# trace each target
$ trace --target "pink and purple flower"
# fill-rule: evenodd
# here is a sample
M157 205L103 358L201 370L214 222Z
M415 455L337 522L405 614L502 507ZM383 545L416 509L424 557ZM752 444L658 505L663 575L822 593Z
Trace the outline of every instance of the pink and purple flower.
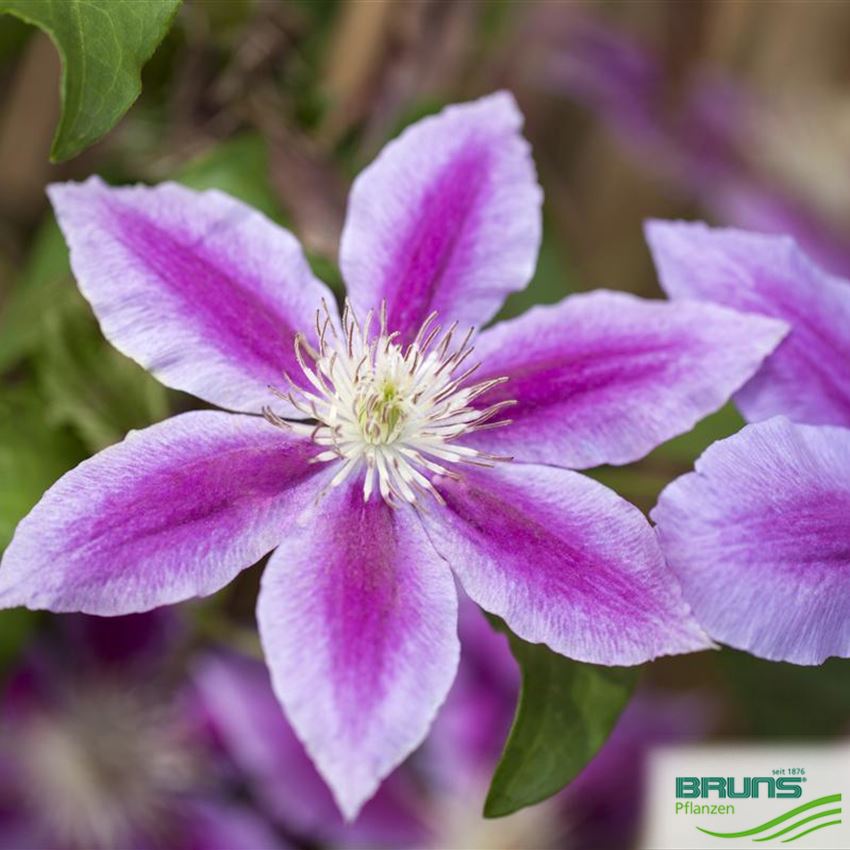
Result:
M259 629L277 696L345 815L352 819L384 778L422 741L454 678L458 657L456 585L522 637L584 662L629 665L709 646L665 564L654 532L640 512L604 486L572 470L635 460L721 406L752 375L786 330L782 323L706 304L654 302L612 292L583 294L482 331L507 295L524 287L533 273L541 235L541 192L514 99L503 93L444 110L406 130L354 181L339 257L349 296L340 317L331 292L313 275L295 237L250 208L219 192L197 193L173 184L110 188L97 179L50 188L78 282L111 342L167 384L227 410L189 412L130 435L65 475L20 524L0 569L0 605L120 615L215 592L271 551L258 601Z
M850 575L850 282L823 271L803 254L792 239L680 222L651 222L647 231L662 284L669 295L683 303L710 301L783 320L791 327L790 333L735 399L750 425L737 434L710 447L696 463L696 470L667 486L652 513L669 563L677 575L699 621L715 639L768 659L818 665L830 655L850 656L850 607L847 582Z

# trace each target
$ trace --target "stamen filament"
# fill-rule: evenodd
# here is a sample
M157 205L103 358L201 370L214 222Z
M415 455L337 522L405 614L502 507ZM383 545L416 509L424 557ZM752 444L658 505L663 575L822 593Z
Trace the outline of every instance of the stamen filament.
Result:
M370 309L361 324L348 300L344 305L340 328L324 300L314 319L318 351L300 333L295 336L295 356L307 382L302 386L286 374L287 390L269 388L274 396L290 403L293 409L314 422L289 422L266 406L261 413L273 425L307 437L323 449L311 461L317 463L339 462L327 487L337 487L355 475L362 475L364 500L368 501L376 490L388 505L397 507L404 503L419 504L424 496L431 496L439 504L446 504L434 483L441 478L458 479L460 475L452 466L466 464L489 467L503 460L457 441L468 434L510 424L510 419L493 420L515 401L503 400L482 408L471 403L508 379L501 377L468 384L482 364L476 363L460 371L474 350L470 343L475 329L470 328L457 345L457 321L443 332L435 310L426 317L410 344L402 345L399 331L389 332L387 303L379 304L377 332L372 332L376 311Z

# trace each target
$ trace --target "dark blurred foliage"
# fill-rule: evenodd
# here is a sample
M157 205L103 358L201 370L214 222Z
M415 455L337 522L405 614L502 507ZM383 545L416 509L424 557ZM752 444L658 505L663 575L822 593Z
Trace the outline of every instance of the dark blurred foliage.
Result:
M198 403L161 387L103 340L87 307L73 286L63 241L48 211L45 183L97 173L116 181L181 180L192 187L217 187L242 198L298 233L318 274L340 292L336 250L349 182L384 143L410 122L448 103L507 87L518 97L546 196L544 241L537 273L529 289L511 298L503 315L516 315L532 304L556 301L573 291L602 287L660 296L640 227L647 217L735 219L713 188L719 185L768 195L805 216L807 234L846 248L850 238L850 3L720 3L703 0L627 3L530 2L501 0L347 0L186 0L170 33L143 73L143 95L112 133L77 158L58 166L47 161L58 112L58 60L48 38L9 17L0 18L0 547L6 544L18 519L61 472L133 429ZM658 687L706 695L716 735L772 738L840 735L850 724L850 662L834 660L817 669L774 664L726 650L654 663L644 677ZM635 465L597 470L598 477L647 511L664 485L687 470L706 445L737 430L743 423L731 405ZM214 638L257 653L253 614L258 572L252 571L213 598L187 607L200 644ZM599 74L610 82L611 60L586 54L588 25L627 41L653 67L648 95L633 71L616 102L599 97ZM722 107L709 124L688 125L696 86L707 76L719 78L745 106ZM22 612L1 612L0 664L7 669L44 623ZM577 59L592 81L574 76ZM700 180L700 167L723 168Z

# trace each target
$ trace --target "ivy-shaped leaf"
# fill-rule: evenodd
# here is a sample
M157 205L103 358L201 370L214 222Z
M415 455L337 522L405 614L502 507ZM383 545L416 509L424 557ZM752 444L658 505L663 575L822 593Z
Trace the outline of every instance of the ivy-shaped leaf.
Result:
M52 40L60 56L63 68L61 85L62 113L52 146L51 159L58 162L76 155L111 129L135 101L141 90L140 71L167 33L181 0L0 0L0 13L9 13L43 30Z
M629 699L638 675L638 669L605 667L576 662L555 653L544 645L527 643L508 632L512 651L521 668L522 686L513 725L493 777L484 808L485 817L502 817L546 799L560 790L576 777L597 752L608 737Z

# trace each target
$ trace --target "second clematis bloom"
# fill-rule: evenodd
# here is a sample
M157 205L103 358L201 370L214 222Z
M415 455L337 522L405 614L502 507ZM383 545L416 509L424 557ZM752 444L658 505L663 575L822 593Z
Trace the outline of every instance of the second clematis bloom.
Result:
M815 265L790 238L681 222L651 222L646 230L663 286L672 298L712 301L786 321L792 330L735 400L751 424L739 433L710 447L696 463L696 470L667 486L652 513L666 554L699 621L715 639L768 659L818 665L831 655L850 657L850 604L847 590L850 564L850 281L833 276Z
M570 469L633 461L717 408L752 375L784 333L783 324L710 305L658 303L609 292L579 295L477 334L509 293L524 288L533 273L541 234L541 193L514 99L503 92L423 120L394 140L354 182L339 256L349 299L340 317L330 291L314 277L295 238L262 215L220 192L196 193L175 184L111 189L97 179L50 188L78 282L110 340L164 382L236 413L197 410L132 434L64 476L21 523L0 568L0 605L116 615L213 593L273 549L258 598L259 629L277 696L345 815L351 819L387 774L421 743L454 678L458 657L456 576L471 599L505 620L517 634L581 661L621 665L704 648L710 643L692 618L644 516L612 491Z

